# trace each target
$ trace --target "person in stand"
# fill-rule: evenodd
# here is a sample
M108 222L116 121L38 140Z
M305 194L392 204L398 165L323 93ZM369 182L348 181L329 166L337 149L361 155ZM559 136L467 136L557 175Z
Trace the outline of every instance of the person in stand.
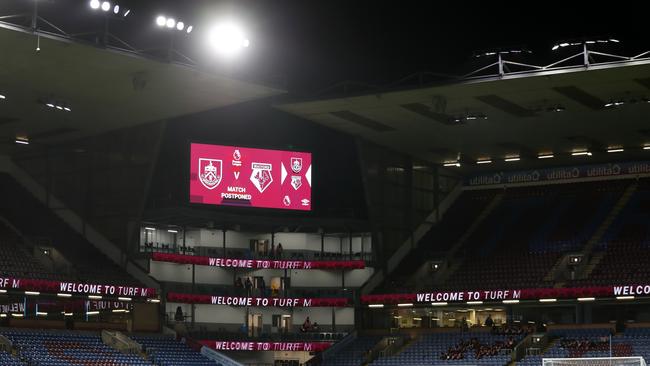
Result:
M314 322L312 326L312 330L315 332L321 331L320 330L320 328L318 323L316 322Z
M461 328L461 333L468 332L468 326L466 317L463 317L460 324Z
M304 332L310 331L312 327L311 324L309 317L307 317L304 322L301 328L301 331Z
M174 318L174 320L178 322L181 322L185 319L184 318L183 312L181 306L177 306Z
M484 325L488 327L492 327L494 324L493 319L492 319L490 314L488 314L488 316L485 320Z
M245 282L246 296L249 297L251 296L252 292L253 285L250 277L247 277L246 281Z
M260 290L260 297L265 297L266 295L266 286L265 281L263 277L260 277L259 279L258 286Z
M234 283L235 291L235 292L237 296L241 296L242 295L244 286L242 281L241 277L237 277L237 278Z
M281 242L280 244L279 242L276 251L277 260L278 259L282 259L283 249Z

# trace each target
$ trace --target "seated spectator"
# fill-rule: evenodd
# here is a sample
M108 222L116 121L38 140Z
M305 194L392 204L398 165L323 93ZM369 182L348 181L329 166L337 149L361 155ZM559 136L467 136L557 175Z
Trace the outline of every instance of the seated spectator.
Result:
M304 322L302 326L301 327L301 332L307 332L312 330L312 326L309 317L307 317Z

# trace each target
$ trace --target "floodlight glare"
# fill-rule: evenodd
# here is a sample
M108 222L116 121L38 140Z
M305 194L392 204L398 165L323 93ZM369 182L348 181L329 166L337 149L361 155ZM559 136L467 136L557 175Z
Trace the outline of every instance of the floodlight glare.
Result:
M161 27L165 25L167 21L167 19L163 16L161 15L156 18L156 24Z
M109 2L108 1L104 1L101 5L101 9L106 12L110 10L111 6Z
M114 14L118 14L120 9L119 5L115 5L113 9Z
M250 45L250 41L245 36L241 28L235 24L231 23L223 23L214 27L209 34L209 40L216 52L225 55L233 55L242 49L247 47Z
M124 12L123 16L125 17L129 15L131 10L129 9L128 9Z
M191 25L189 26L188 26L186 31L188 34L192 32L193 28L193 26Z
M168 18L166 22L166 26L169 28L174 28L175 24L176 26L176 21L172 18Z
M93 9L98 9L100 6L101 5L99 0L91 0L90 3L90 7Z
M179 21L176 25L177 30L182 31L184 29L185 25L182 21Z

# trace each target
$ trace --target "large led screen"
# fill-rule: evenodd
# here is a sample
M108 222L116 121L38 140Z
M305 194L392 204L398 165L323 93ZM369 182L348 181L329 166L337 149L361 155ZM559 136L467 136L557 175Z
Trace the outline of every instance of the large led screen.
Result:
M190 143L190 184L189 191L191 203L266 208L301 210L311 210L311 176L312 170L311 153L204 144Z

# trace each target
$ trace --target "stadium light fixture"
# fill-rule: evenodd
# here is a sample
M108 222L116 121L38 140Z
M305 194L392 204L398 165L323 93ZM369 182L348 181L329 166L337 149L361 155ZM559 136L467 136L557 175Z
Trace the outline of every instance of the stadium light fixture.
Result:
M557 302L557 299L555 298L543 298L538 300L540 301L538 302L544 303L548 303Z
M516 156L514 157L505 158L504 161L509 162L513 162L521 160L519 156Z
M123 301L132 301L132 298L128 297L118 297L118 300Z
M479 305L483 304L483 301L467 301L467 304L470 305Z
M178 233L178 230L168 229L170 230L166 230L170 233L171 233L175 234Z
M22 318L24 315L21 313L12 313L11 316L19 318Z
M147 302L154 303L160 303L160 299L148 299Z
M89 311L85 313L88 315L99 315L99 311Z
M416 321L422 321L422 318L418 317L414 317L413 320Z
M237 54L245 48L249 47L250 43L249 39L246 37L245 33L239 25L233 22L226 22L215 25L210 31L208 36L209 43L215 52L223 56L233 56Z
M156 231L156 229L152 227L145 227L145 230L150 231Z
M96 295L88 295L88 297L89 299L100 300L102 299L102 296Z
M91 0L89 4L92 9L99 9L101 5L100 1L98 0Z
M29 145L29 139L25 137L16 137L15 142L16 144Z
M581 297L576 299L578 300L576 301L582 302L595 301L595 297Z
M57 293L57 297L64 297L68 298L72 296L72 294L66 293Z
M613 153L624 152L624 149L622 148L610 148L606 151L609 153Z
M383 308L384 306L384 304L369 304L368 307L371 308Z
M460 162L456 161L457 162L445 162L443 165L443 166L448 167L459 167L461 166Z
M540 154L539 156L538 154L538 159L545 159L554 158L554 155L552 154Z
M505 304L514 304L519 303L519 300L517 299L513 299L515 300L503 300L502 302Z
M446 302L432 302L431 305L434 306L446 306L449 304Z
M635 299L635 296L617 296L616 299L619 300L631 300Z
M413 305L413 303L400 303L396 305L399 307L412 307Z
M43 312L37 311L36 314L38 316L47 316L48 314L47 312Z
M588 151L578 151L576 152L572 152L572 156L592 156L592 153Z
M75 315L71 312L63 312L61 313L65 316L72 316Z
M7 316L7 314L3 313L1 315L0 313L0 318L6 318Z
M479 160L478 159L477 164L488 164L492 163L492 160L488 159L486 160Z
M178 31L184 31L189 34L193 29L193 25L187 25L184 21L180 20L176 20L175 18L162 15L158 15L155 20L156 25L161 28L174 29Z
M3 94L0 94L0 100L5 100L6 98L7 97Z
M111 6L110 2L106 1L104 1L103 3L102 1L101 7L102 11L107 12L110 10Z
M644 147L643 145L643 150L650 150L650 145L645 145Z
M40 292L34 291L25 291L25 295L36 296L40 295Z
M112 312L115 313L125 313L126 311L126 309L113 309Z
M7 293L7 290L3 289L0 289L0 293Z

